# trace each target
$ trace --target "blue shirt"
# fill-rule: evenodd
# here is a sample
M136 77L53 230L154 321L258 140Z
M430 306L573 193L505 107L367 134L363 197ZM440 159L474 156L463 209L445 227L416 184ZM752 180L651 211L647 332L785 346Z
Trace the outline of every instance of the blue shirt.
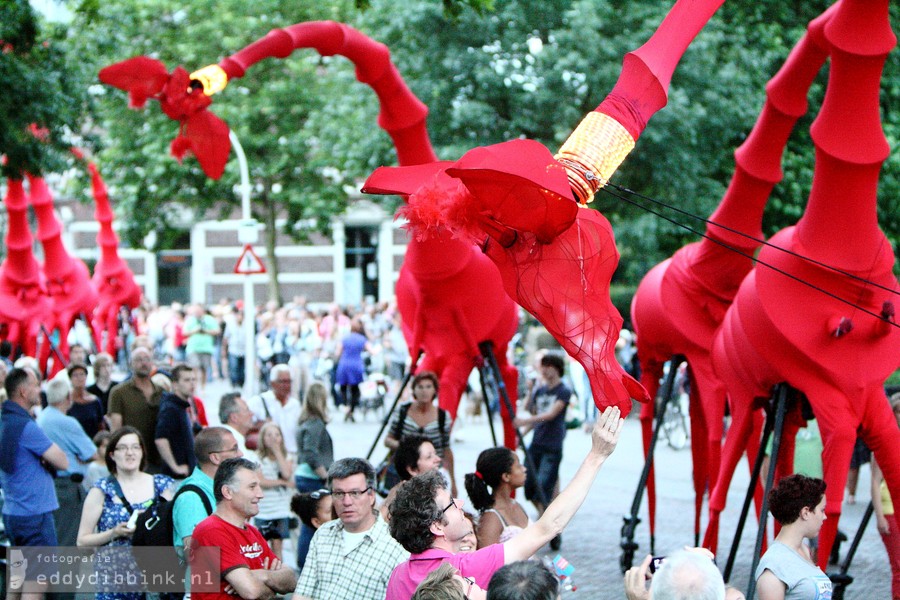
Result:
M197 494L189 491L184 493L177 498L172 510L174 537L174 546L183 548L183 538L192 535L193 529L202 520L206 519L208 515L202 501ZM216 506L216 501L214 495L214 483L212 478L202 471L200 467L196 467L190 476L182 481L179 488L191 484L196 486L205 491L214 512Z
M10 474L0 469L0 486L4 491L5 499L2 514L16 516L32 516L54 511L59 507L52 476L41 464L41 456L50 448L53 443L35 422L30 421L24 427L14 459L14 468Z
M59 446L65 453L69 462L69 471L60 471L57 475L65 475L75 473L86 475L89 461L96 452L96 447L84 431L77 419L63 413L53 406L47 406L37 418L37 423L51 441Z

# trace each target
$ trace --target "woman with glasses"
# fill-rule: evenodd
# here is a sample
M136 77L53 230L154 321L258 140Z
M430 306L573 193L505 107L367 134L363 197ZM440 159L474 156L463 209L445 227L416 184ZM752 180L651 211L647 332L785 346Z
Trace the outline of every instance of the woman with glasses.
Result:
M448 563L444 563L429 574L418 586L411 600L486 600L486 591L481 588L470 578L463 578L456 569Z
M146 446L138 430L129 426L124 426L112 434L105 452L105 460L111 475L96 482L89 492L83 506L76 545L87 547L112 546L129 546L134 530L132 515L144 511L161 498L172 500L174 480L162 474L152 475L144 472L147 460ZM142 600L143 593L129 592L125 593L97 593L97 600Z
M324 487L328 469L334 461L332 438L325 427L329 421L327 402L328 394L326 386L320 382L313 382L305 396L296 432L297 452L297 465L294 475L296 487L299 492L310 492Z

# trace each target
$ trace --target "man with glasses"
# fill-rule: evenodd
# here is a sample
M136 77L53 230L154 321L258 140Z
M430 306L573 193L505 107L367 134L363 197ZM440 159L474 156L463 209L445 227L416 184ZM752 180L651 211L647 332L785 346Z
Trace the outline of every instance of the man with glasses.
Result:
M279 364L274 366L270 372L270 379L271 389L250 399L249 407L257 421L271 421L279 425L281 429L286 449L292 457L296 457L297 451L296 431L302 407L298 399L291 396L292 384L292 377L290 367L284 364Z
M409 560L394 569L387 588L386 600L409 600L422 580L442 563L448 562L456 568L462 577L472 577L481 588L487 588L493 574L506 564L529 558L564 529L583 503L602 465L616 447L624 421L617 407L609 407L600 415L592 432L592 448L570 483L546 509L540 519L506 542L485 547L473 553L454 554L454 543L466 533L470 525L462 509L462 501L451 496L442 477L437 472L429 472L415 477L400 487L390 508L390 528L392 536L411 554Z
M223 427L209 427L200 431L194 438L194 451L197 464L190 476L183 480L173 500L172 516L174 536L173 544L178 552L183 554L184 548L189 548L194 529L198 523L205 519L215 510L216 504L213 484L215 476L220 466L226 459L242 457L242 453L233 434ZM191 579L188 575L186 582Z
M313 537L303 570L292 600L383 600L389 577L395 566L403 562L409 555L390 535L387 525L375 507L375 475L373 467L365 460L358 458L344 458L333 463L328 472L328 484L331 491L334 511L338 518L321 526Z

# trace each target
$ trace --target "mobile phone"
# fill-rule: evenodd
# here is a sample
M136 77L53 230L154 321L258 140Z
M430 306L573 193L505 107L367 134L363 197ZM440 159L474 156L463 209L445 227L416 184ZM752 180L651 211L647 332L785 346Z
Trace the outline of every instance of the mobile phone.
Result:
M665 560L666 556L654 556L651 560L649 567L649 573L653 574L660 568Z
M126 524L127 529L135 529L137 521L141 511L134 511L131 515Z

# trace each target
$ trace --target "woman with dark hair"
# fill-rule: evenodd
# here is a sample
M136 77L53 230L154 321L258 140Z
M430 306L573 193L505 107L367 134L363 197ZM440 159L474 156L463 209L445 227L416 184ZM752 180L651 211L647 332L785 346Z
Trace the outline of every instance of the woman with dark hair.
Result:
M126 546L131 544L131 537L135 530L131 518L134 513L144 511L161 498L172 500L174 480L162 474L153 475L143 472L147 462L146 446L138 430L129 426L124 426L111 435L105 454L105 461L111 475L96 482L89 492L83 506L76 545L89 547L108 546ZM141 600L143 593L97 593L97 600Z
M370 351L363 324L358 318L354 318L351 323L351 332L341 340L337 350L338 360L336 369L335 382L339 387L343 401L348 407L345 417L345 421L355 422L353 414L360 400L360 390L359 385L363 382L365 375L365 367L362 355L364 351Z
M465 475L465 486L472 504L480 513L477 530L478 547L483 548L492 544L505 542L520 532L529 525L530 521L524 509L514 498L516 490L525 484L526 470L515 453L504 447L495 447L482 451L476 462L476 472Z
M393 456L394 465L401 481L390 489L380 509L382 515L386 521L390 521L389 509L398 488L403 482L423 473L440 470L441 459L430 440L426 437L421 435L411 435L403 438Z
M413 377L412 386L413 400L400 404L393 418L384 443L390 449L396 451L404 437L412 435L422 435L429 439L440 457L450 483L451 494L455 496L457 492L454 471L454 459L450 443L450 430L453 422L449 412L440 408L436 401L439 387L438 378L433 372L424 371Z
M779 533L761 560L756 571L758 598L762 600L823 600L831 597L832 587L831 581L812 560L810 551L804 540L816 537L826 519L825 510L825 481L795 473L780 480L768 495L769 510L781 526Z
M401 441L393 458L396 470L402 481L406 481L419 474L438 469L441 464L441 459L429 438L422 435L412 435L406 437Z
M87 391L86 386L88 371L86 365L79 363L72 363L67 367L67 372L71 386L71 393L72 403L67 413L78 421L85 433L92 439L104 425L105 412L100 399Z

